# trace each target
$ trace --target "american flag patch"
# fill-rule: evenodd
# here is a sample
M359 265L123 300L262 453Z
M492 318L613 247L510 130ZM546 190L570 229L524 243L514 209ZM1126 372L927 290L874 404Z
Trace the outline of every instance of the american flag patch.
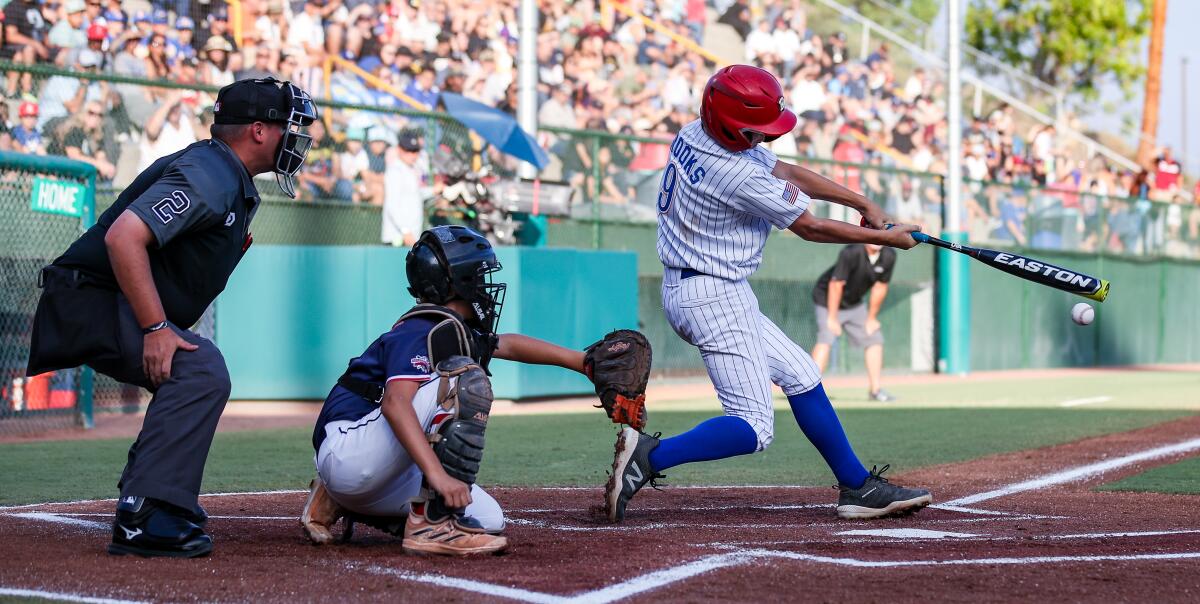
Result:
M782 196L784 201L794 205L800 192L797 186L790 182L785 182L785 187Z

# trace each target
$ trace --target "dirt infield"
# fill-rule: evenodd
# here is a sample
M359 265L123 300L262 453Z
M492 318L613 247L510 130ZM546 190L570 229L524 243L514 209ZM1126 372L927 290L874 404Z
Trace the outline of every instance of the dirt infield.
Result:
M532 602L843 600L860 602L930 600L1011 601L1015 599L1197 601L1200 597L1200 496L1091 492L1096 484L1200 452L1200 418L1192 417L1142 430L911 472L898 481L932 487L940 504L913 517L871 522L838 521L832 506L836 493L829 488L751 487L672 488L641 493L631 505L627 522L616 526L597 521L588 509L599 501L598 489L491 489L508 512L513 551L506 556L464 560L406 557L396 539L361 527L353 542L319 549L304 542L296 518L305 496L302 492L204 496L216 549L212 557L196 560L144 560L105 555L112 501L42 504L0 509L0 594L47 592L126 600L281 601L385 599L389 600L492 601L511 599Z

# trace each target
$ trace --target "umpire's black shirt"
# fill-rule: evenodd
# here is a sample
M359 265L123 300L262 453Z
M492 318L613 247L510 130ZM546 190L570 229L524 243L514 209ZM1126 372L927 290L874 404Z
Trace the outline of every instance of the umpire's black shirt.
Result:
M843 310L855 307L862 303L864 297L876 282L886 283L890 281L897 257L894 248L882 247L875 263L871 263L864 245L860 244L852 244L843 248L839 254L837 262L820 276L812 292L814 304L823 307L827 305L828 286L831 280L844 281L845 283L839 309Z
M168 320L185 329L193 325L221 291L249 245L249 224L258 206L258 193L250 175L241 161L225 143L215 139L196 143L174 154L161 158L140 174L88 231L72 244L53 264L82 271L103 287L119 290L104 240L107 231L123 211L130 210L141 218L155 236L157 245L147 250L154 282Z

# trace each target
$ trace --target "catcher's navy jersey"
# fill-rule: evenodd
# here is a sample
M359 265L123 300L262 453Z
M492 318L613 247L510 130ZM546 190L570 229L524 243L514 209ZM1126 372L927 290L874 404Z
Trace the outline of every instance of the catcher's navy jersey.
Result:
M427 345L428 335L435 324L431 319L414 317L400 323L371 343L361 356L356 357L349 362L349 372L352 377L362 381L385 385L394 380L425 382L431 378L433 370L430 363ZM314 447L318 450L325 436L325 427L329 422L345 420L356 421L380 406L336 384L329 394L319 416L313 436Z
M761 262L763 249L772 226L783 229L791 225L808 207L810 198L796 186L771 174L778 158L760 145L739 153L725 149L709 136L699 120L684 126L670 147L670 160L663 173L658 198L658 255L664 266L691 270L732 281L747 278L756 271Z

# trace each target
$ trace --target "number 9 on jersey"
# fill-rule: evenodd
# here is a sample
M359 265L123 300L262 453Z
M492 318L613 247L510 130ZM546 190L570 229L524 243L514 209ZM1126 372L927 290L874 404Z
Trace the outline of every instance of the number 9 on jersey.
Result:
M669 162L664 171L657 200L657 208L660 213L666 213L669 211L676 186L678 183L678 174L676 166L673 162Z

